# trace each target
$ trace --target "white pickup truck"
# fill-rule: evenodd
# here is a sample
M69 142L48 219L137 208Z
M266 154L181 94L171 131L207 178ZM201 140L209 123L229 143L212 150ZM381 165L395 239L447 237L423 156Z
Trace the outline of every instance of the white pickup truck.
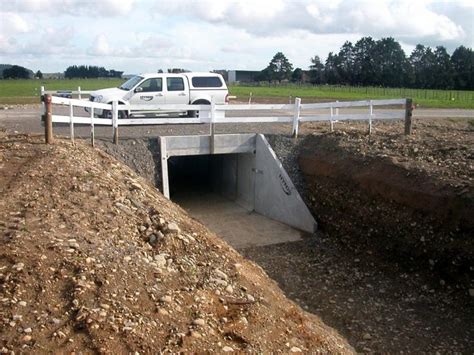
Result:
M157 111L147 110L147 106L155 105L174 104L189 104L202 105L211 104L212 101L217 104L223 104L228 102L228 90L225 82L223 78L220 74L212 73L184 73L180 74L160 73L150 73L148 74L141 74L133 77L117 88L102 89L95 91L90 94L90 101L109 104L114 101L118 101L119 105L136 105L140 106L140 110L132 111L129 109L123 110L119 108L119 118L129 117L138 114L157 113ZM195 116L196 111L159 111L159 113L172 114L186 114L189 116ZM95 109L95 113L102 117L106 118L111 117L111 112L107 110Z

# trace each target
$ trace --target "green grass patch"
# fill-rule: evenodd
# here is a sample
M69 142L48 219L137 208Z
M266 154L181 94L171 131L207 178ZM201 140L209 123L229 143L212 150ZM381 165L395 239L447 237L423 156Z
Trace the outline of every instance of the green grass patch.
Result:
M59 79L37 80L32 79L30 80L0 80L0 104L12 104L35 103L40 102L40 96L41 86L44 86L46 90L69 90L74 91L81 87L81 90L94 90L118 86L126 80L120 79Z
M241 100L247 100L251 92L253 98L279 98L300 97L306 102L330 101L339 100L343 101L373 99L404 98L412 98L419 107L442 108L457 108L474 109L474 91L436 90L425 90L419 89L397 88L359 87L337 86L330 86L326 85L320 86L277 85L263 86L248 86L232 85L230 88L231 95L235 95Z
M230 94L236 96L241 100L247 100L251 92L254 98L272 98L287 99L291 95L292 101L296 97L300 97L306 102L332 101L339 100L344 101L353 100L399 98L412 98L419 107L444 108L457 108L474 109L474 91L438 90L432 90L397 88L364 87L332 86L327 85L315 86L310 86L286 84L278 85L245 86L235 85L229 86ZM76 90L80 86L82 90L94 90L118 86L126 80L120 79L50 79L46 80L0 80L0 104L16 104L39 103L40 87L44 86L47 90Z

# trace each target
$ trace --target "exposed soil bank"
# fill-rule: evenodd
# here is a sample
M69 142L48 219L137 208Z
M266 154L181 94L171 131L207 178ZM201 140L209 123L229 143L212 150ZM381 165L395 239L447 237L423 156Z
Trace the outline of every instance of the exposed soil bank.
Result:
M333 237L350 246L356 251L373 250L391 259L414 268L428 269L439 275L441 284L450 283L460 283L465 287L472 282L472 267L474 259L473 221L472 214L474 207L474 190L469 186L448 184L423 170L413 170L396 163L388 157L372 157L354 153L341 146L341 135L310 136L304 141L299 160L300 167L306 178L311 208L317 217L321 227Z

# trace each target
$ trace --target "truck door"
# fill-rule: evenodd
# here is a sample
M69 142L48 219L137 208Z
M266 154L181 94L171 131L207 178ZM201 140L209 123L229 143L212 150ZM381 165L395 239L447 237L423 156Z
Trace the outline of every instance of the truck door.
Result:
M183 77L166 77L167 85L166 104L189 104L189 90L187 86Z
M139 85L134 89L134 93L129 101L133 105L141 105L145 106L144 109L146 109L146 105L160 105L165 103L165 97L163 91L163 78L150 78L145 80Z

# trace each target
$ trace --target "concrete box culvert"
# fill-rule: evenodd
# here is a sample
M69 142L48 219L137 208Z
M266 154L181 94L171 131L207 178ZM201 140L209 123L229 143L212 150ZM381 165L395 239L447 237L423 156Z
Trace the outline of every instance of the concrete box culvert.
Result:
M220 134L213 136L164 136L160 138L162 185L164 195L180 203L190 196L197 202L202 195L201 207L205 208L206 204L220 203L219 199L214 196L210 201L204 200L213 194L234 202L242 208L248 211L252 211L300 230L311 233L316 231L317 225L315 220L264 136L259 134Z

